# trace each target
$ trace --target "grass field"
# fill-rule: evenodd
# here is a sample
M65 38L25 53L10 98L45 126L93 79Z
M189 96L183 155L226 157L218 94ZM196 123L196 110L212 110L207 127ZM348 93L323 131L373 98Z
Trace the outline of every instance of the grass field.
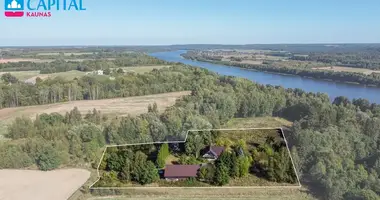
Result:
M143 66L129 67L125 67L121 68L126 72L130 72L141 73L149 72L153 70L154 69L158 69L167 68L171 66L163 65L158 65L156 66ZM120 69L118 68L114 68L114 70Z
M6 73L9 73L14 76L21 81L24 81L35 76L39 75L41 73L38 71L17 71L13 72L0 72L0 76Z
M62 103L44 105L10 108L0 109L0 136L5 134L7 131L7 124L11 123L15 118L23 116L30 117L34 118L37 114L48 113L52 113L56 112L61 114L65 114L66 112L71 110L76 106L82 114L86 114L90 110L94 108L100 111L104 114L109 114L122 116L130 114L135 115L141 114L147 112L147 108L149 104L157 103L159 111L164 111L165 108L174 104L176 100L182 96L191 94L189 91L184 91L182 92L177 92L160 94L134 97L110 99L98 100L94 100L74 101Z
M227 128L271 128L288 127L292 125L292 122L286 120L282 118L274 117L254 117L250 118L235 118L231 120L222 127Z
M312 69L319 70L325 70L337 72L353 72L362 73L368 75L374 73L372 72L379 73L380 73L380 71L371 70L369 69L359 68L345 67L337 66L334 66L330 67L326 67L314 68Z

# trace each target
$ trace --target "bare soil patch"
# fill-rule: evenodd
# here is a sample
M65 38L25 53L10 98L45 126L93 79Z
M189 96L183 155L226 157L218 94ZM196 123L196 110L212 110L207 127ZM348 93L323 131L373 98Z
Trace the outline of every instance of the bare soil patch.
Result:
M88 180L90 176L90 172L83 169L63 169L61 170L56 170L47 172L30 170L0 170L0 175L1 179L0 184L0 200L66 200Z

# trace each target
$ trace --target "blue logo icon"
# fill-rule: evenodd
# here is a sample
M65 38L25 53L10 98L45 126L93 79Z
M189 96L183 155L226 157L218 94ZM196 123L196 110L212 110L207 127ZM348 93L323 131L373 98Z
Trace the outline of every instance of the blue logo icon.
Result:
M23 9L24 11L24 0L5 0L5 11L4 13L6 17L22 17L24 14Z
M5 0L5 10L8 11L17 11L24 10L24 1L22 0Z

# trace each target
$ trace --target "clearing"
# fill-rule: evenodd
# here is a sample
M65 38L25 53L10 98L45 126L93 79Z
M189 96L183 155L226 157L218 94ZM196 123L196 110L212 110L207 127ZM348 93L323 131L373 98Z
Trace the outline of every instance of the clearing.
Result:
M227 128L261 128L266 127L270 128L289 127L292 125L292 122L288 121L285 119L277 117L252 117L250 118L234 118L227 122L225 126L222 127Z
M147 112L147 108L149 104L157 103L159 111L163 111L167 107L174 105L176 100L181 97L190 94L190 91L183 91L181 92L166 93L160 94L152 95L121 98L97 100L89 100L75 101L60 103L43 105L9 108L0 109L0 137L5 134L7 130L6 125L13 121L15 118L23 116L34 117L38 114L47 113L47 114L56 112L61 114L65 114L67 112L71 110L76 106L82 114L86 114L89 110L96 109L100 111L104 114L109 114L123 116L130 114L133 115L138 115Z
M24 199L33 200L66 200L88 180L90 176L90 172L83 169L64 169L60 170L56 170L47 172L30 170L0 170L0 175L1 179L0 184L0 199L5 200L26 200Z
M351 72L362 73L368 75L372 74L373 73L380 73L380 71L373 70L369 69L361 68L343 67L339 66L333 66L331 67L325 67L313 68L311 69L318 70L327 70L337 72Z

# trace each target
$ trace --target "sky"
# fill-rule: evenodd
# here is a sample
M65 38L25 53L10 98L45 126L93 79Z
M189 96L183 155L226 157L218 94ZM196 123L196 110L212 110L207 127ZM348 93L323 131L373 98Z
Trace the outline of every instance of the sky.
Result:
M301 43L380 43L380 0L372 0L280 0L112 0L82 0L86 11L60 11L52 10L51 18L33 18L29 17L17 18L6 18L3 13L0 19L0 46L43 46L66 45L159 45L182 44L246 44ZM0 11L4 12L4 0L1 0ZM35 5L41 0L31 0Z

